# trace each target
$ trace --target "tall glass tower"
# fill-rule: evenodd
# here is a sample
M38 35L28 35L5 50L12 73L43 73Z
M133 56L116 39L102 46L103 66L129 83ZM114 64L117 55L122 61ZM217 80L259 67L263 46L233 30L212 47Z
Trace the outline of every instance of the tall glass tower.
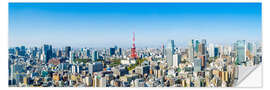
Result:
M189 57L193 62L194 52L194 40L192 39L189 43Z
M199 45L200 43L197 39L195 42L195 51L198 55L199 49Z
M52 58L52 46L50 45L44 44L43 47L43 53L42 51L44 58L43 59L43 63L47 63L49 60L50 59Z
M237 53L237 57L236 60L237 58L236 63L239 64L240 64L246 61L246 44L245 40L239 40L235 43L237 43L237 48L236 46Z
M206 53L206 46L207 44L206 39L202 39L202 55L205 55Z
M172 66L173 64L173 57L175 50L174 51L175 45L174 44L174 40L169 40L166 48L166 58L169 66Z
M92 60L93 62L97 61L98 57L98 53L95 49L92 53Z

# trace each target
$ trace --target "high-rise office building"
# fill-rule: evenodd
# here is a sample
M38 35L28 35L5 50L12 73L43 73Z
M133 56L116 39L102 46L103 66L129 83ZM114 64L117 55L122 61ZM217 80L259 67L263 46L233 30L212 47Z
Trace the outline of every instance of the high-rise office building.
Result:
M255 56L256 56L256 50L257 52L256 43L254 42L248 42L247 46L247 50L248 50L250 55Z
M118 48L117 51L117 53L120 57L122 54L122 48Z
M118 48L117 45L114 46L115 50L119 49Z
M57 49L56 57L57 55L57 57L61 57L62 55L62 51L59 49Z
M197 39L195 42L195 48L194 48L196 53L198 54L199 50L199 47L200 43Z
M206 39L202 39L202 44L201 42L202 46L202 55L205 55L206 53L206 48L207 50L206 46L207 44Z
M218 57L219 55L219 49L220 48L216 47L214 49L214 57Z
M92 53L92 60L93 62L97 61L98 57L98 52L95 50L93 50Z
M9 54L15 54L15 49L13 48L9 48L8 51Z
M93 64L89 63L88 68L90 74L92 74L94 72L98 72L103 70L103 64L100 62L94 62L96 63L91 63Z
M42 49L43 53L42 51L43 57L43 63L48 63L49 59L53 58L52 57L52 46L50 45L45 44L44 46L43 44L43 51Z
M90 57L91 53L90 55L90 50L88 49L86 49L86 56Z
M239 40L235 43L237 43L237 50L236 48L237 52L237 56L236 61L237 64L241 64L246 61L246 44L245 40Z
M257 54L257 45L254 41L253 43L253 47L252 45L253 49L252 52L253 50L252 55L256 56Z
M173 64L173 55L175 51L174 49L175 45L174 44L174 40L169 40L166 48L166 58L169 66L172 66Z
M70 56L71 47L70 46L66 46L65 49L65 57L69 58Z
M202 66L201 59L200 58L196 58L195 60L194 58L194 72L200 72L201 70L201 64Z
M110 56L115 55L115 50L116 52L115 48L110 48L109 51Z
M193 60L194 54L194 40L192 39L189 43L189 58Z
M253 44L249 42L247 44L247 49L251 54L253 51Z
M214 57L215 56L214 53L215 52L214 49L215 48L214 44L210 43L212 44L209 44L208 53L209 53L209 57Z
M15 55L18 56L20 55L20 48L19 47L15 47Z
M166 57L165 56L165 50L164 43L161 48L162 51L161 52L162 58Z
M31 56L35 58L37 54L38 50L37 46L36 48L35 46L31 52L32 55Z
M87 58L87 60L90 56L91 58L90 51L88 48L82 48L80 53L81 53L83 58Z
M201 62L201 70L204 70L206 67L206 61L207 63L206 58L205 56L200 56Z
M179 63L180 65L181 59L181 55L179 54L174 54L173 57L173 65L174 67L178 67Z
M70 57L69 58L70 62L69 63L71 64L75 62L75 53L71 51L70 53Z
M25 56L26 52L26 50L25 46L21 46L20 51L21 56Z

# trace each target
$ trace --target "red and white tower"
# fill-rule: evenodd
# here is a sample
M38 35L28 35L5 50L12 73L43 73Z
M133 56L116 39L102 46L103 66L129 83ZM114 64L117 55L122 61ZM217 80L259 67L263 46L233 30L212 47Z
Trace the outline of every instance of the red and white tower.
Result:
M133 44L131 50L131 58L137 59L137 56L135 44L135 32L133 32Z

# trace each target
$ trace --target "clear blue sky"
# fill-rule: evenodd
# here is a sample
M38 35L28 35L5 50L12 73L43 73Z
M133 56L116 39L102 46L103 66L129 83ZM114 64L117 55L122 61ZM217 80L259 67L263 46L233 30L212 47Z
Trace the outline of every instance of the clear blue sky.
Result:
M169 39L175 40L175 45L187 45L189 39L207 39L208 42L227 44L242 39L254 41L262 41L261 20L261 3L9 3L9 46L11 47L20 45L33 46L39 46L45 43L51 44L55 47L61 47L69 45L73 47L110 47L117 45L120 47L131 47L132 41L132 32L136 32L136 47L157 47L164 43Z

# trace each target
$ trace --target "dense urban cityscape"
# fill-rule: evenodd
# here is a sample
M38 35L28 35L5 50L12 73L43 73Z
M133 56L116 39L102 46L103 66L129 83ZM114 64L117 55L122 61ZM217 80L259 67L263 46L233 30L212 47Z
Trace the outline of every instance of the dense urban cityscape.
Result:
M190 40L188 43L188 48L180 48L176 46L174 40L168 40L166 44L160 45L160 48L135 48L135 34L133 37L133 42L131 48L123 48L116 46L109 48L100 49L94 48L87 48L75 49L70 46L67 46L63 48L53 48L53 45L45 44L40 47L30 47L22 46L9 48L9 86L12 87L234 87L238 81L239 73L239 67L248 67L260 65L262 61L262 46L254 42L249 42L245 40L238 40L229 46L221 45L217 45L213 43L207 43L206 39L198 40Z

